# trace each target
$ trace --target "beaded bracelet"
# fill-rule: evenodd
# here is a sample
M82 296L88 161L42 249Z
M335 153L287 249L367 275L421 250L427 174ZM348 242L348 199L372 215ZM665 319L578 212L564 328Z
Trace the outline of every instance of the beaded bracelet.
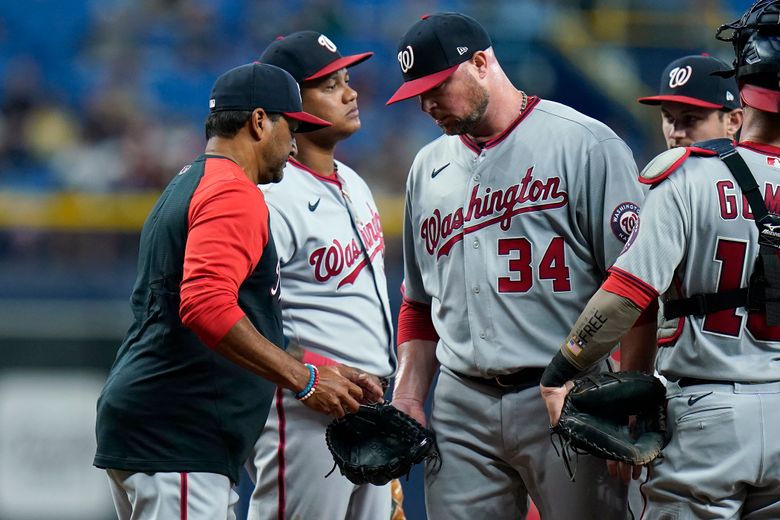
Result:
M304 400L309 397L313 392L318 382L318 372L317 368L313 365L308 363L304 365L308 368L310 376L307 384L305 388L299 392L295 394L296 399L300 400Z
M302 397L298 400L304 401L310 397L314 394L318 384L319 380L319 375L318 370L316 366L314 366L315 374L315 378L310 390Z

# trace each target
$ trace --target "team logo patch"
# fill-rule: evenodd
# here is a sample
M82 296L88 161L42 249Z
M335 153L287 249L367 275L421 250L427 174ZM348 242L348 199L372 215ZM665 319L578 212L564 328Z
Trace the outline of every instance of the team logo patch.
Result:
M670 77L669 86L671 88L675 88L680 87L684 85L688 82L692 75L692 66L687 66L685 67L676 67L670 71L669 76Z
M639 206L631 202L623 202L616 207L610 218L611 229L615 235L620 241L625 243L628 239L639 218Z
M767 158L766 156L766 164L771 167L773 168L780 169L780 158L776 157L772 157L768 156Z

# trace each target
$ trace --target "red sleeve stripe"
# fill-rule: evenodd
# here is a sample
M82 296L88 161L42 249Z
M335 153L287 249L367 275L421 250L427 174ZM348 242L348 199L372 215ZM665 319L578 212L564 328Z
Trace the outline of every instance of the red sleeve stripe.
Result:
M613 266L609 271L609 276L602 286L602 289L612 293L629 299L640 308L645 309L653 300L658 298L658 292L651 286L642 280L627 272Z
M410 300L404 297L400 309L398 318L397 345L416 339L431 341L438 341L439 337L432 322L431 313L431 309L428 305Z

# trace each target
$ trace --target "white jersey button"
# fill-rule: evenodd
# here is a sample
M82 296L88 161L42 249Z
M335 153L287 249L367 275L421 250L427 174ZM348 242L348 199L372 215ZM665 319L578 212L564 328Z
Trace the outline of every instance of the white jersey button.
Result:
M479 248L479 242L478 240L474 240L473 245L474 248L477 249Z
M487 336L486 332L485 331L481 331L479 335L481 339L485 339Z
M474 181L479 181L481 177L480 176L479 174L478 174L474 176Z
M478 294L480 291L480 287L478 286L474 286L473 288L473 292L476 294Z

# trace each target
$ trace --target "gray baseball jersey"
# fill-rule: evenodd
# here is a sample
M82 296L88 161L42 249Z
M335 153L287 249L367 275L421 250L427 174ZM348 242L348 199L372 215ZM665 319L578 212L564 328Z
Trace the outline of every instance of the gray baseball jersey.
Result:
M291 158L284 171L282 183L263 186L281 269L281 305L285 339L315 353L382 377L393 376L397 365L384 268L384 239L376 205L367 185L352 169L337 161L335 178L322 176ZM341 475L334 474L323 480L332 468L333 460L325 442L325 429L330 419L307 408L288 390L279 389L264 429L246 466L256 485L250 504L248 519L255 520L274 518L315 518L324 514L329 518L390 518L391 492L389 486L356 486Z
M545 367L589 298L599 288L608 268L622 248L636 219L644 191L635 176L637 170L628 146L605 125L558 103L530 98L528 110L500 136L480 146L464 137L445 135L421 149L414 161L407 184L404 238L405 272L405 298L432 306L432 321L440 337L436 356L444 366L467 375L486 376L513 372L523 367Z
M676 275L681 282L681 292L685 296L746 287L758 252L757 231L750 209L736 182L725 165L717 158L694 157L686 160L672 175L653 187L643 205L641 222L614 267L615 271L629 274L648 291L664 292ZM722 311L701 317L687 316L678 339L671 347L659 349L657 364L660 373L672 379L683 377L727 381L780 381L780 360L777 355L780 344L780 327L767 327L764 315L740 308ZM743 144L738 149L756 179L771 212L780 212L780 150L771 147Z
M367 184L351 169L338 161L336 179L321 176L291 159L285 169L283 182L262 187L270 212L271 225L281 266L282 311L285 339L316 353L382 377L393 375L396 365L392 323L384 267L384 240L378 211Z

